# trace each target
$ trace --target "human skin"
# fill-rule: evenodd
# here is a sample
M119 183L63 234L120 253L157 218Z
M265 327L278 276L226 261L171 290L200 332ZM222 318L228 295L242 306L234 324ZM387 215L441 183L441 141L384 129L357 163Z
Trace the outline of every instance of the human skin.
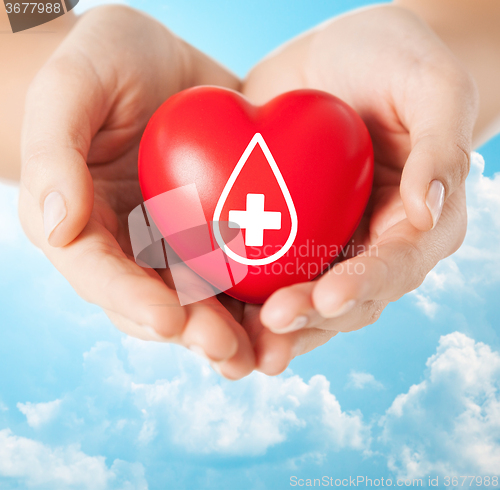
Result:
M20 179L20 138L23 113L24 101L28 87L35 75L76 23L76 16L71 12L56 19L46 24L13 34L12 33L6 10L2 5L0 9L0 65L2 72L0 80L0 179L16 182Z
M441 60L453 75L438 95L447 94L449 85L457 90L441 105L435 98L430 106L449 130L447 143L437 148L444 159L435 158L422 174L414 161L415 176L428 178L406 187L407 203L398 199L401 170L411 145L409 136L393 119L389 139L380 138L379 156L389 144L392 157L389 165L378 158L379 175L369 212L355 238L361 243L375 244L371 239L387 238L379 261L360 256L351 260L366 261L368 273L361 277L326 275L322 280L279 291L263 307L245 305L223 295L186 308L151 308L152 304L174 304L177 300L168 271L144 271L132 261L125 217L141 200L136 171L138 142L149 117L162 101L177 91L196 84L216 84L239 89L239 81L227 71L178 39L152 19L125 7L103 7L87 13L32 84L27 100L23 145L23 180L21 186L20 217L27 234L47 255L82 297L103 307L117 327L138 338L177 342L207 356L219 372L231 379L242 377L255 368L271 375L283 371L294 356L311 350L339 332L359 328L375 320L387 303L417 286L437 261L453 252L463 240L466 222L463 186L477 103L474 84L436 38L429 41L442 55ZM282 91L303 86L294 79L306 35L300 41L293 41L281 53L299 50L280 67L281 57L272 56L251 71L244 91L258 103ZM395 9L390 22L406 22L403 30L394 29L392 41L397 45L401 37L427 38L429 31L407 12ZM443 181L448 194L442 215L430 213L424 197L431 177ZM45 199L55 191L61 195L66 214L54 229L44 230ZM338 290L360 294L355 307L336 318L329 318L346 298ZM145 46L158 46L146 55L122 33L124 24L141 34ZM335 55L342 57L345 37L334 42L317 29L312 36L319 47L326 36ZM344 98L360 111L360 101L368 95L361 89L367 73L359 73L359 99L346 92ZM295 318L308 318L307 328L284 332ZM136 77L122 60L131 56L138 67ZM361 19L350 26L369 33L365 25L371 21ZM408 71L394 63L393 70L406 78ZM102 56L102 41L109 42L108 58ZM85 47L82 57L73 56L77 47ZM456 165L448 159L448 149L460 164ZM321 293L328 304L321 306ZM279 312L286 310L294 314L286 316ZM420 136L427 134L423 123ZM391 259L389 268L383 258ZM376 17L371 24L381 24Z
M474 131L473 145L476 147L484 143L500 131L500 99L498 85L500 78L500 63L499 59L500 47L500 3L496 0L481 0L481 2L472 2L468 0L396 0L394 3L419 15L432 28L473 76L480 92L480 108Z
M257 366L269 375L285 367L292 356L309 351L338 333L358 329L376 321L387 304L419 286L436 263L458 249L465 235L466 217L464 182L469 169L469 157L478 102L474 80L442 42L420 18L403 8L390 5L358 10L331 20L306 33L272 53L251 71L244 82L243 93L259 105L285 91L303 88L313 88L330 92L350 104L365 121L373 141L375 161L374 183L371 198L359 227L353 237L354 248L369 251L339 263L317 280L280 289L271 296L262 307L260 318L264 327L256 342ZM444 206L430 198L433 187L444 187Z
M500 4L493 1L474 3L463 1L399 0L395 8L387 7L357 11L328 22L290 42L270 55L253 69L245 81L243 92L255 102L262 103L283 91L306 87L317 88L331 92L349 102L361 115L369 127L375 148L375 180L371 203L354 238L357 245L378 247L372 257L359 256L343 263L317 281L279 290L267 301L260 314L267 340L257 352L257 365L263 365L261 358L274 359L276 363L265 366L268 372L290 353L301 354L314 348L338 332L360 328L376 320L387 303L418 286L432 267L461 244L466 228L465 196L462 182L468 170L456 148L468 151L463 142L476 147L500 131L500 100L496 83L500 75L500 65L497 60L500 49ZM438 225L429 232L417 194L433 178L444 180L436 174L448 167L446 178L454 175L455 183L446 184L446 202ZM429 24L453 54L454 60L432 39L433 34L420 27L421 38L413 29L420 22L408 12L415 13ZM479 102L462 69L472 75L480 96L477 120L471 135L474 108ZM350 273L356 264L362 264L365 272L360 275ZM401 31L399 41L394 36L393 25ZM268 354L269 346L273 346L273 355ZM420 113L413 121L410 116ZM281 355L276 351L281 344Z
M477 122L475 126L473 144L476 148L500 131L500 98L498 94L497 82L500 78L500 63L496 62L500 48L500 3L496 0L481 0L480 4L466 0L394 0L393 4L404 7L420 16L446 44L474 77L480 93L480 105ZM0 65L8 68L8 75L0 78L0 156L0 179L7 179L15 182L19 180L21 164L20 157L20 137L24 100L27 89L35 74L64 38L76 22L78 18L71 12L51 22L14 35L10 35L0 42ZM10 26L5 9L0 9L0 33L10 33Z
M142 201L137 172L137 162L140 139L149 119L162 102L175 93L191 86L213 84L238 90L241 82L228 71L174 35L153 18L128 7L104 6L87 12L36 76L27 94L22 140L22 171L19 205L19 215L26 234L46 255L83 298L102 307L116 326L128 334L142 339L175 342L207 357L213 362L224 363L234 379L247 375L255 366L254 353L248 336L243 328L215 297L181 308L168 270L143 269L134 262L128 231L128 214Z

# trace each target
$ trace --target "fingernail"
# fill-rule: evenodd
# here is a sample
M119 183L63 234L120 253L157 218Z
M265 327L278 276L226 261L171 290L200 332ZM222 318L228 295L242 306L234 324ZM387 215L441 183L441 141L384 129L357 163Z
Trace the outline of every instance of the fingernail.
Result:
M210 362L210 364L214 371L218 374L222 376L221 369L218 363L214 362Z
M66 217L67 211L64 199L59 192L53 190L45 199L43 209L44 229L46 238L48 239L53 231L61 222Z
M445 191L443 184L438 180L433 180L430 184L427 194L426 201L427 206L431 214L433 222L432 229L436 226L442 211L444 203Z
M167 342L170 341L166 338L162 336L152 327L148 325L141 325L141 327L147 334L150 340L161 342Z
M214 371L218 374L225 379L231 381L235 381L227 377L221 372L221 368L220 363L215 362L211 361L210 364Z
M342 304L339 308L331 313L324 315L327 318L336 318L341 316L352 310L356 302L354 299L351 299Z
M205 359L208 359L208 357L206 354L206 353L203 348L197 345L191 345L187 348L197 355Z
M277 333L286 333L295 331L303 328L307 325L309 321L308 317L304 315L299 315L301 316L298 316L288 325L286 327L274 330Z

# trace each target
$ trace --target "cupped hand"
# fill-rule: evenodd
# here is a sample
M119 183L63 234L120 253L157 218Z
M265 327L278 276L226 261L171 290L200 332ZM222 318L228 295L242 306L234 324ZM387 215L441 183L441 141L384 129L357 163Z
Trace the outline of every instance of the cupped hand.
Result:
M75 27L34 79L27 96L22 141L22 172L19 211L22 224L29 238L40 248L83 298L102 307L118 328L131 335L144 339L177 342L210 359L217 370L222 366L226 376L237 379L254 369L254 353L248 336L242 327L215 297L186 307L181 307L167 270L143 269L134 262L127 226L128 215L142 200L137 173L137 160L140 138L152 113L173 93L194 85L211 84L238 89L240 82L222 67L175 36L153 18L127 7L107 6L93 9L82 16ZM231 310L231 301L225 301Z
M316 282L301 284L276 292L263 307L243 304L223 295L181 308L168 270L141 269L133 260L127 229L127 215L142 199L137 179L137 154L140 137L152 112L173 93L196 84L214 84L237 89L239 82L224 69L176 37L151 18L125 7L100 7L87 13L35 79L27 97L23 142L23 168L20 201L20 218L30 239L39 246L83 298L102 306L118 328L141 339L176 341L208 357L219 372L234 380L256 368L271 375L281 372L293 357L324 343L337 332L359 328L375 320L387 303L417 286L437 261L453 252L462 242L466 222L463 183L466 172L476 105L475 86L444 46L419 20L403 10L383 6L338 18L293 42L258 65L246 80L245 93L258 104L284 91L304 87L324 89L348 101L364 119L375 143L376 171L373 196L350 250L371 247L367 253L342 262ZM439 219L443 199L446 203Z
M466 231L465 179L468 173L472 134L478 103L475 83L438 37L417 16L402 8L391 6L379 6L359 10L332 20L288 43L258 64L249 74L244 84L243 93L255 103L261 104L285 91L302 88L313 88L330 92L350 104L361 116L369 129L374 146L375 170L373 190L368 207L348 249L335 266L316 281L296 285L279 290L268 299L260 311L254 309L246 323L261 324L255 339L257 369L269 374L282 372L294 356L307 352L322 344L336 334L361 328L376 321L387 304L419 286L429 271L442 259L455 252L462 242Z

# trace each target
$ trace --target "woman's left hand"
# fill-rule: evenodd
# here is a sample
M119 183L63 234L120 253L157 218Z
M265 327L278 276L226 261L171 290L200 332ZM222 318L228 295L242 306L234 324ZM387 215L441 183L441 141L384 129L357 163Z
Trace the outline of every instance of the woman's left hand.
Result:
M418 287L432 268L442 259L456 251L463 241L466 229L465 179L468 173L472 134L477 111L478 99L475 83L437 36L416 16L405 9L392 6L377 6L338 17L289 43L257 65L248 76L243 91L254 103L263 103L283 92L301 88L316 88L332 93L350 104L362 117L370 132L374 146L375 172L372 195L362 221L353 238L350 249L368 251L338 263L318 280L281 289L274 293L261 308L245 306L242 323L253 334L258 370L271 375L281 373L295 356L307 352L324 343L338 333L359 329L376 321L387 304Z

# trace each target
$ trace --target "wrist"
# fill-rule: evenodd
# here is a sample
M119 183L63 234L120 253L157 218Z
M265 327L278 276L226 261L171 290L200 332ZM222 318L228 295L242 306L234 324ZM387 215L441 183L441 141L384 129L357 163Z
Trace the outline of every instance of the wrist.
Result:
M411 11L420 17L439 36L474 79L479 91L480 102L478 119L474 131L473 147L478 147L500 131L500 98L498 94L498 80L500 76L500 66L497 62L498 54L500 50L500 32L498 28L500 21L500 3L496 0L486 0L479 2L471 2L467 0L395 0L394 3Z
M21 163L20 150L20 140L24 103L28 87L37 72L59 45L76 22L76 17L72 12L64 15L50 22L25 31L12 33L8 17L5 8L0 3L0 30L6 42L0 44L0 65L4 70L4 74L0 81L0 133L2 137L0 141L0 178L15 181L19 180Z

